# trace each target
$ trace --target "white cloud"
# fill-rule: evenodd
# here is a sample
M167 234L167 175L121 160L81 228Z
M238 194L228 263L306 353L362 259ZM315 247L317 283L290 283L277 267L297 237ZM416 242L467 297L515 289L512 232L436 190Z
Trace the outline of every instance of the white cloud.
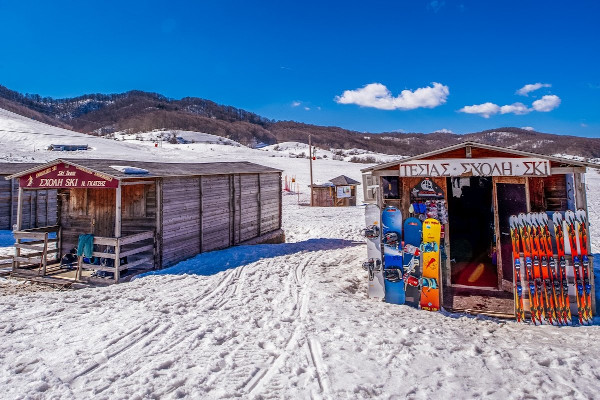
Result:
M558 96L554 95L545 95L540 99L533 102L532 105L533 109L540 112L548 112L553 110L559 106L561 102L561 100Z
M445 1L442 1L434 0L430 2L429 2L426 9L431 10L435 13L436 13L441 10L440 9L444 7L445 3Z
M532 111L532 110L528 108L525 104L519 102L509 105L505 105L501 107L500 108L500 113L503 114L512 113L518 115L523 115L528 113Z
M586 128L584 127L588 127L589 126L585 123L581 123L580 126Z
M302 103L299 101L293 101L291 105L293 106L291 107L297 107L301 105Z
M533 127L529 126L524 126L526 127L521 127L521 129L529 131L534 131L535 129Z
M524 96L528 96L529 93L533 91L537 90L543 87L551 87L551 84L540 83L537 83L533 84L527 84L520 89L516 91L516 94Z
M305 110L308 111L310 110L310 107L304 107Z
M375 83L367 84L362 88L354 90L345 90L341 96L335 96L335 101L340 104L355 104L360 106L369 107L385 110L410 110L418 108L433 108L445 103L449 93L449 87L433 81L432 86L417 89L413 91L407 90L403 90L397 97L393 97L391 93L386 86L380 83Z
M471 114L477 114L485 118L488 118L492 115L496 114L500 112L501 107L491 102L487 102L482 104L469 106L465 106L458 111L461 112Z
M455 133L451 130L447 129L443 128L445 129L440 129L433 132L436 133L451 133L449 134Z

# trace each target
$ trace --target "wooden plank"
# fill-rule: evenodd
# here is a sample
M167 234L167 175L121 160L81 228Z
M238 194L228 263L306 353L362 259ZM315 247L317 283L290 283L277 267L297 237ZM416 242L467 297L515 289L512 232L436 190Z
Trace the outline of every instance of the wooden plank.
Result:
M586 171L586 167L554 167L550 169L550 174L553 175L569 174L574 173L585 173Z
M120 253L122 258L130 256L136 254L152 250L154 250L154 244L150 245L148 245L137 248L124 252Z
M116 238L112 238L100 237L96 236L95 238L94 236L94 240L93 244L111 246L115 247L116 245L117 247L117 240Z
M45 237L46 233L42 232L37 232L19 231L15 231L17 232L13 232L15 239L34 239L43 240Z
M154 233L153 231L149 231L147 232L143 232L133 235L126 236L122 238L121 239L120 241L121 245L125 245L137 242L148 239L154 239Z
M36 264L40 264L42 260L41 261L41 257L26 257L16 256L12 259L16 262L23 262ZM36 254L41 255L41 251L40 253L36 253Z
M147 264L150 266L149 267L145 269L152 269L153 267L153 262L151 257L148 257L141 259L133 262L122 265L119 267L119 271L121 271L138 266L143 264Z

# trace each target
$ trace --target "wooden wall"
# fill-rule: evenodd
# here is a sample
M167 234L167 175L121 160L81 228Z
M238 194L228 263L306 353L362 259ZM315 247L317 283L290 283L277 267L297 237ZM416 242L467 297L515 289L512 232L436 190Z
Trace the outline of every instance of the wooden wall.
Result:
M39 227L55 225L57 221L57 203L56 190L25 190L23 193L23 212L22 229L27 229ZM17 209L18 203L18 180L5 181L4 176L0 176L0 230L12 230L13 226L16 222Z
M162 266L167 267L200 253L229 247L281 228L281 176L278 172L268 174L245 174L163 178L162 185L162 244Z
M63 189L59 189L60 222L62 229L62 255L77 245L79 235L89 233L103 237L114 237L116 196L116 189ZM156 225L156 196L155 184L122 186L122 236L128 235L143 231L154 230ZM129 250L125 247L122 251Z

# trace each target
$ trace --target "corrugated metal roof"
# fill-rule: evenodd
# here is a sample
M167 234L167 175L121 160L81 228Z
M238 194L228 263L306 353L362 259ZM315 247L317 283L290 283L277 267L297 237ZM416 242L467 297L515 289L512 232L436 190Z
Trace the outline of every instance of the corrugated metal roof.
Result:
M389 167L424 158L429 157L469 146L485 149L493 150L501 152L510 153L521 156L540 158L573 166L591 167L592 168L600 169L600 165L582 161L578 161L559 157L551 156L530 152L521 151L503 147L490 145L476 142L467 141L458 144L442 148L429 152L406 158L389 162L383 163L367 168L361 170L361 172L368 172L387 168Z
M92 159L66 159L62 158L45 164L38 164L24 170L19 170L7 178L19 177L25 175L38 169L42 169L62 162L68 164L82 167L90 170L108 175L120 180L162 177L195 176L239 174L274 173L278 173L282 172L281 170L248 162L223 162L201 163L171 163L145 162L122 160ZM126 166L145 169L149 174L127 174L111 167L112 166Z
M11 175L43 165L44 164L38 163L14 163L0 162L0 175Z

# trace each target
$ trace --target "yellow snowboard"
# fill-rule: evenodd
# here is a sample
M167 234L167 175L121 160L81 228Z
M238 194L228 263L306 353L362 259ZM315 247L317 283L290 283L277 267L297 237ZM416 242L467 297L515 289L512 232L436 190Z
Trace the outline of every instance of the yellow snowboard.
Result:
M440 268L439 264L440 256L439 248L440 244L441 229L441 225L439 221L430 217L423 222L423 253L422 276L422 285L420 303L421 309L431 311L438 311L440 307Z

